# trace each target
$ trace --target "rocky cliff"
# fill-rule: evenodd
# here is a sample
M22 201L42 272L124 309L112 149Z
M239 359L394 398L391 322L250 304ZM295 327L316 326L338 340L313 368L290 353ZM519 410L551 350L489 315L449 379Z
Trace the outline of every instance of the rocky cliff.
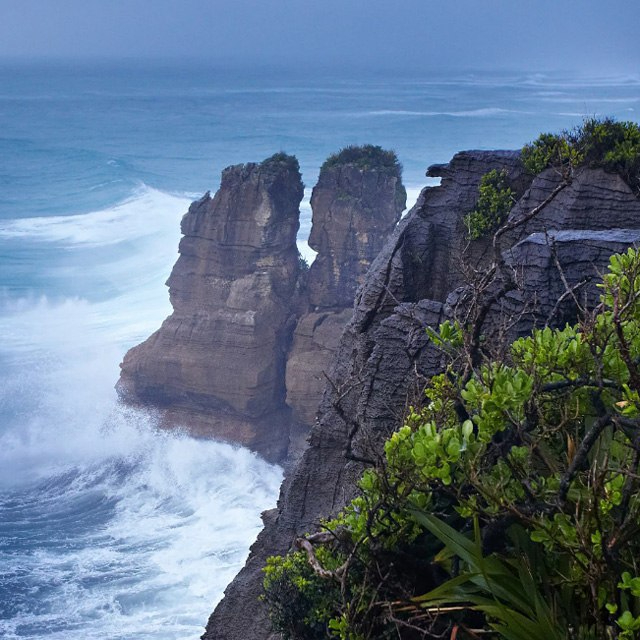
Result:
M219 191L193 203L182 222L181 253L168 281L173 313L149 339L125 354L118 388L123 399L158 410L167 425L186 426L192 433L237 442L253 449L271 461L282 461L289 452L293 458L302 451L325 385L325 374L352 311L354 296L371 263L394 228L406 203L396 155L373 146L347 148L325 162L312 196L313 221L310 242L319 255L308 272L301 268L296 243L302 186L297 160L279 153L259 164L238 165L224 170Z
M440 352L429 342L425 329L463 310L465 297L475 290L469 282L481 275L493 249L489 240L466 241L464 217L476 204L480 176L495 168L505 168L519 200L510 215L513 229L503 236L497 251L514 284L511 288L492 282L505 293L494 300L490 286L486 291L488 341L492 332L523 333L539 322L561 323L573 316L575 300L593 302L598 292L594 286L610 255L640 241L640 203L627 185L615 175L599 169L585 169L559 190L558 175L549 170L532 180L525 175L516 152L467 152L456 155L448 165L431 167L429 175L442 177L441 186L424 189L416 204L373 263L356 298L354 312L344 332L330 374L331 380L320 406L319 419L311 433L309 447L283 486L277 510L265 514L265 527L253 547L246 565L225 592L225 596L210 618L204 638L219 640L261 639L271 637L266 614L259 603L263 567L267 555L286 552L297 535L315 528L320 518L336 512L354 495L356 482L367 460L380 451L381 440L400 424L408 404L420 399L425 379L440 369ZM538 206L541 212L525 224L516 224ZM563 295L568 286L573 295Z
M151 337L127 353L121 366L120 392L128 401L156 407L170 423L187 425L192 431L238 442L259 450L270 460L281 460L288 446L288 412L285 402L284 374L286 352L294 325L295 292L300 271L296 239L303 188L297 161L291 156L277 154L261 163L233 166L223 171L220 188L213 198L208 194L192 205L183 219L179 258L167 282L174 312Z
M326 375L343 331L351 316L356 291L362 284L369 267L392 233L406 204L406 193L401 180L401 169L394 154L371 146L347 148L327 160L322 167L311 197L312 223L309 244L318 254L310 268L306 282L306 312L300 318L295 329L293 344L287 360L286 380L287 404L292 408L295 424L311 427L326 383Z

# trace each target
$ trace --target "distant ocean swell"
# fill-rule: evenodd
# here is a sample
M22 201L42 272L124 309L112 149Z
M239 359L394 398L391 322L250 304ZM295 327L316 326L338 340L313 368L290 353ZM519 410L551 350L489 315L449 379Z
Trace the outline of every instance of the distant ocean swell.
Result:
M501 108L497 107L487 107L477 109L454 111L430 111L408 110L395 110L391 109L367 111L365 112L354 114L360 116L405 116L428 117L453 117L457 118L480 117L489 117L507 114L517 114L522 115L527 113L527 112Z

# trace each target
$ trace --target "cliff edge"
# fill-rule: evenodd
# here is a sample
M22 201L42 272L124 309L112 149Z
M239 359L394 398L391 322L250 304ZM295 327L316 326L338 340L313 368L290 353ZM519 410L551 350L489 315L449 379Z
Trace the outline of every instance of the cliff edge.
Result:
M265 526L251 550L250 557L211 616L203 638L209 640L257 640L272 637L266 612L258 600L261 591L262 569L268 555L285 553L298 535L316 528L320 519L334 514L352 498L364 466L379 452L383 440L399 425L409 404L421 398L423 381L441 369L441 353L430 343L424 327L435 326L453 314L468 289L469 270L481 271L492 249L490 238L468 242L465 217L476 205L481 177L493 169L505 170L517 200L510 214L512 222L521 220L537 206L541 214L504 235L499 249L506 265L517 275L518 286L489 309L487 325L495 332L506 330L513 336L529 331L537 323L563 324L576 313L570 296L561 296L567 285L589 303L596 301L597 291L594 285L612 253L640 242L640 203L628 185L618 175L599 169L584 169L569 183L559 188L559 175L550 169L534 178L526 175L517 152L470 152L458 153L449 164L432 167L427 175L442 177L441 186L424 189L414 208L400 223L388 243L374 261L356 298L354 312L344 331L330 373L331 382L324 395L307 450L283 485L277 509L264 515ZM505 307L510 317L519 321L504 327Z

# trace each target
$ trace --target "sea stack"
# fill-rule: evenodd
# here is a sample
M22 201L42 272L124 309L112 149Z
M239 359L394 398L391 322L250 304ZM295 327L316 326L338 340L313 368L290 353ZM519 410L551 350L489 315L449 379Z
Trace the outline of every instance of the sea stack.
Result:
M369 267L392 233L406 205L406 192L402 183L400 166L394 153L372 145L349 147L329 157L322 167L311 197L312 223L309 244L318 254L309 270L306 289L308 307L300 318L295 331L293 345L287 363L287 403L292 409L295 423L308 427L312 425L327 382L330 364L342 333L351 316L356 292L363 282Z
M343 330L351 317L355 293L377 253L391 234L405 206L406 197L395 153L370 146L347 148L326 160L312 196L313 224L309 243L319 254L308 271L301 267L296 241L303 188L296 158L279 153L259 164L234 165L223 172L220 188L213 198L208 194L192 204L182 222L181 253L168 281L173 313L151 337L125 354L118 389L125 402L158 410L165 425L186 428L190 433L246 445L270 461L293 460L302 453L325 387L328 371Z
M261 163L232 166L223 171L220 188L213 198L208 194L192 204L183 219L179 258L167 282L173 311L157 332L125 354L118 389L127 402L158 408L170 425L183 425L194 433L240 443L260 451L268 460L281 460L287 450L289 434L284 382L285 359L294 325L294 300L300 267L296 241L303 188L297 159L279 152Z

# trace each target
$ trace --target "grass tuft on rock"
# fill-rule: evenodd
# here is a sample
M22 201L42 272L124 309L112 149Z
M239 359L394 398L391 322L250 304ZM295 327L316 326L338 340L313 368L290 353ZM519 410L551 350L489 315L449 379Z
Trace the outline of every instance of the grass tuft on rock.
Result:
M381 146L366 144L368 145L356 146L352 145L344 148L337 153L330 155L321 167L321 172L339 166L352 166L362 170L374 170L401 178L402 166L397 157L396 153L391 150L384 150Z

